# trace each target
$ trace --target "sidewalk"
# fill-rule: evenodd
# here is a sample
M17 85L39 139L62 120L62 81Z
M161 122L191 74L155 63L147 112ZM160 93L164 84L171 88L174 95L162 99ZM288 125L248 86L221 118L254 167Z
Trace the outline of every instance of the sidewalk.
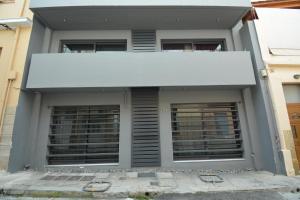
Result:
M208 173L194 171L178 172L135 172L115 171L117 172L97 173L49 173L23 172L12 174L4 172L0 173L0 190L3 195L12 196L20 196L58 198L58 197L75 198L95 198L112 199L134 197L141 199L148 196L153 197L165 196L177 194L178 195L188 195L208 193L257 191L291 192L295 194L300 194L300 177L289 177L278 175L274 175L268 172L261 171L257 172L252 171L236 173L218 173L219 177L215 176L206 176ZM86 192L82 189L91 182L96 182L87 188L93 191L106 190L103 192ZM205 175L200 177L199 175Z

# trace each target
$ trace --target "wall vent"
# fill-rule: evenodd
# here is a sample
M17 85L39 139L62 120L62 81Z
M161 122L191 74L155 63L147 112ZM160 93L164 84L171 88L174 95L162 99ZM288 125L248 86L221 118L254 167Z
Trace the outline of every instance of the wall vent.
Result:
M132 33L132 41L133 51L136 52L155 52L156 50L156 31L154 30L133 30Z
M158 96L158 88L133 88L132 91L132 167L155 167L160 166L160 150L159 119Z

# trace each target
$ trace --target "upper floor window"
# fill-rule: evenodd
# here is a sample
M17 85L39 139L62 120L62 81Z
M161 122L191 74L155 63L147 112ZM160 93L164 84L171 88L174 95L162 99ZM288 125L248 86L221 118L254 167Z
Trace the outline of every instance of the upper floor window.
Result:
M126 51L127 49L127 45L126 40L111 40L103 41L105 40L101 41L62 41L61 48L61 52L64 53L90 53L106 51Z
M223 40L162 40L162 50L165 51L225 51L225 41Z

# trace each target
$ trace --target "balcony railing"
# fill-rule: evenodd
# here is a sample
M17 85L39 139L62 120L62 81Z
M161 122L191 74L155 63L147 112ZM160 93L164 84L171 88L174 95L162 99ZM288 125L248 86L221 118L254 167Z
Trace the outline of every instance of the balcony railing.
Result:
M249 52L243 52L233 51L231 52L157 52L149 53L113 52L91 53L75 53L65 54L61 53L53 54L35 54L32 56L27 85L27 88L35 89L60 88L84 88L107 87L128 87L167 86L238 86L242 87L256 84L251 60Z

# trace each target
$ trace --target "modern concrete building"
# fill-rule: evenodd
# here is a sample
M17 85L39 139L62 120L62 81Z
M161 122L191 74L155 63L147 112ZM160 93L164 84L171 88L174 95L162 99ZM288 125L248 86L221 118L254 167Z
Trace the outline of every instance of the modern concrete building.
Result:
M32 18L32 12L28 9L29 5L29 1L23 0L14 1L12 0L0 0L0 169L6 169L8 164L9 154L11 148L13 128L14 121L20 90L24 66L27 54L27 48L29 43L31 28L31 23L30 18Z
M285 166L287 171L294 171L299 174L300 148L300 95L300 37L299 39L300 31L299 21L300 19L300 9L280 9L281 5L276 8L258 8L256 9L259 19L255 22L264 63L266 68L265 72L268 82L268 87L270 91L274 113L276 117L278 133L279 133L278 141L280 144L280 150L283 155ZM286 0L285 8L299 8L300 4L298 1L298 6L293 4L296 2L290 1L290 6ZM267 1L270 4L257 2L255 5L261 5L268 7L269 4L273 5L277 3L277 1Z
M250 168L290 174L294 171L285 171L284 164L277 151L275 122L272 116L267 93L266 81L260 73L264 67L253 21L241 21L251 8L251 2L247 0L185 0L181 1L111 0L107 1L77 0L31 0L30 8L35 14L19 104L14 129L13 146L8 170L14 171L30 168L36 170L80 170L88 168L90 170L143 167L210 169L241 169Z

